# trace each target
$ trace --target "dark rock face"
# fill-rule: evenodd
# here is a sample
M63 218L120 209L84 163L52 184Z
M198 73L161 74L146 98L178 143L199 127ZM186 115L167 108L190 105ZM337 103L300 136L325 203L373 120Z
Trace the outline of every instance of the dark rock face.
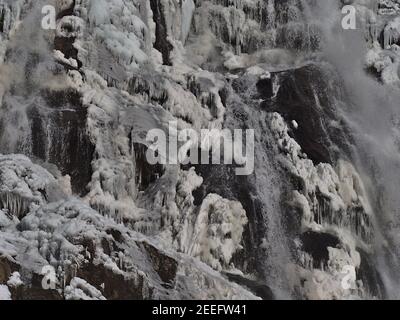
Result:
M78 61L78 70L81 66L82 68L82 63L78 58L78 51L73 45L75 41L75 38L71 37L72 38L56 37L55 36L54 43L54 49L63 52L66 59L68 59L72 58ZM72 69L71 66L63 65L68 69Z
M94 151L94 147L89 138L86 129L87 111L82 105L80 94L73 89L55 90L43 88L36 78L41 65L46 65L42 72L47 76L59 75L72 68L68 65L62 65L49 60L45 53L35 52L23 47L8 49L6 59L8 63L15 63L22 66L24 73L24 77L13 82L5 97L11 97L9 102L6 98L1 107L4 112L0 124L0 136L1 142L0 151L4 153L21 153L56 165L63 175L70 174L73 192L79 195L84 195L92 174L91 163ZM82 64L77 58L78 50L73 46L75 37L56 37L52 45L54 50L60 50L67 59L72 58L78 60L78 70ZM4 136L6 126L11 126L9 122L10 116L12 120L12 127L20 130L21 137L14 137L18 140L16 145L11 145ZM71 6L58 13L57 19L74 14L75 1L72 1ZM26 100L27 107L20 111L14 106L15 101ZM26 116L28 124L22 128L21 124Z
M65 16L69 16L74 15L74 10L76 2L76 0L72 0L71 3L70 7L64 9L64 10L57 13L57 20L60 19Z
M12 272L12 270L11 272L13 266L4 258L0 258L0 284L5 284L8 280Z
M101 291L104 296L110 300L141 300L151 298L153 295L152 289L148 288L148 295L144 296L145 290L145 284L146 280L144 275L138 274L134 277L127 277L121 274L116 273L102 265L98 265L91 261L78 269L77 276L87 281ZM148 272L155 272L160 278L166 288L170 288L174 286L178 263L173 259L167 256L148 243L143 242L137 244L143 248L143 253L147 255L149 262L153 264L153 270ZM117 240L105 240L104 243L108 243L107 246L111 246L113 252L117 252L121 250Z
M135 181L139 191L143 191L163 175L164 171L163 166L159 164L151 165L147 162L146 158L146 154L147 148L144 144L134 143L133 148L134 146L135 162Z
M162 53L163 60L163 64L167 65L171 65L170 56L170 52L172 51L173 47L167 38L168 36L167 28L165 18L164 7L160 0L150 0L151 9L153 13L153 19L156 24L156 40L153 47Z
M246 287L256 295L260 297L264 300L273 300L274 296L272 290L267 286L264 283L245 278L239 275L228 273L223 274L231 281L235 282L242 286Z
M79 94L72 90L64 91L44 91L42 96L44 101L43 104L38 103L32 104L28 110L28 115L31 127L32 147L31 151L33 156L43 160L57 165L63 175L68 174L71 176L71 181L74 193L82 195L86 192L85 188L91 178L92 171L91 164L94 152L94 148L87 134L86 129L87 110L82 107Z
M24 286L20 286L20 287L10 289L12 300L32 300L36 301L41 300L63 300L63 297L55 290L45 290L35 286L28 287Z
M152 288L147 288L145 275L137 274L134 276L128 277L122 274L116 273L103 265L95 263L94 258L96 255L96 245L90 240L83 239L80 243L84 246L87 252L90 252L91 257L86 263L82 265L75 271L67 271L65 277L65 285L69 284L73 277L78 277L85 280L102 292L107 299L114 300L140 300L153 297ZM42 282L43 276L33 273L25 274L23 268L17 264L9 261L5 258L0 258L0 284L6 284L12 273L16 271L29 278L30 286L25 286L9 287L13 300L60 300L65 297L56 290L46 290L42 288ZM166 255L153 246L146 242L138 242L137 245L141 249L141 253L149 262L153 269L146 272L151 273L155 273L161 280L166 289L174 287L175 280L177 273L178 262L172 258ZM125 249L122 248L124 240L118 230L108 230L108 232L113 238L104 238L100 241L106 254L114 254ZM127 269L123 271L131 271Z
M272 79L261 79L256 83L257 90L259 94L262 99L270 99L272 98L274 93L273 90L273 86Z
M41 287L42 276L34 274L33 273L30 286L25 286L11 287L10 289L11 295L13 300L63 300L63 296L56 290L51 290L53 289L46 290Z
M247 272L257 274L262 273L261 266L257 263L258 250L257 248L261 241L260 237L266 233L263 222L261 202L254 195L255 191L248 177L244 176L236 176L234 166L216 165L195 165L196 172L204 179L204 183L197 189L193 193L195 205L199 205L209 193L214 193L228 199L233 199L239 201L242 205L247 215L248 223L245 227L243 237L243 249L234 255L233 260L236 266Z
M313 259L314 268L321 268L329 261L329 256L328 247L335 248L341 243L338 238L332 235L325 233L320 233L312 231L307 231L301 235L302 246L304 251L310 254Z
M122 274L115 273L111 270L103 265L94 263L93 259L95 255L96 248L94 243L90 239L86 241L86 248L91 254L91 258L76 271L76 276L87 281L92 285L102 292L102 293L107 299L114 300L142 300L143 298L142 292L144 280L143 276L138 276L138 279L131 278L127 278ZM113 238L111 239L102 238L101 243L104 253L109 254L121 251L119 240L124 240L113 236ZM67 279L67 283L72 280L72 275L70 274ZM115 234L116 230L109 230L109 234Z
M152 288L147 288L146 283L146 275L151 277L153 273L161 279L162 285L166 288L173 288L177 274L178 262L145 241L136 243L139 250L137 253L139 259L144 259L148 260L150 269L146 271L146 274L137 273L128 266L121 265L122 269L130 274L131 276L116 273L102 265L96 264L93 258L96 256L96 246L91 240L82 242L90 254L89 260L77 270L77 276L85 280L102 292L107 299L114 300L136 300L151 299L153 295ZM124 252L124 244L126 240L121 232L115 229L109 229L106 233L112 237L103 238L101 241L102 250L108 255L113 255ZM146 290L150 291L145 296ZM69 276L67 283L71 280Z
M1 153L20 153L57 165L63 175L70 174L73 192L80 195L86 194L86 186L91 178L92 171L91 164L94 152L94 147L90 140L86 129L87 111L82 105L79 94L73 90L67 89L62 91L45 90L26 107L27 127L23 127L17 122L23 122L21 112L13 107L10 102L4 102L2 106L5 116L0 121L0 138L2 142L0 149ZM22 137L12 137L19 141L14 145L10 144L5 135L6 127L11 125L7 113L11 111L15 122L12 126L23 131ZM29 144L24 140L25 136L29 137Z
M28 286L23 285L15 287L9 287L10 292L12 300L61 300L62 296L55 290L44 290L41 286L42 276L34 274L29 274L31 284ZM0 258L0 284L6 284L10 277L13 272L18 271L22 273L25 271L18 265L10 261L5 258Z
M383 286L382 278L373 262L370 255L363 250L359 248L358 251L361 257L361 263L359 268L357 271L357 278L362 281L367 291L373 296L380 297L384 300L386 298L385 293L384 284Z
M3 34L4 30L4 24L5 12L4 8L1 8L0 24L0 32L2 32Z
M256 129L256 172L249 176L236 176L235 165L195 165L195 169L205 182L193 192L194 205L199 207L210 192L229 200L236 200L244 207L248 221L241 242L229 263L240 269L246 276L221 272L223 283L228 279L266 300L278 298L280 291L303 298L306 294L299 288L282 288L274 277L286 282L285 273L292 272L282 261L288 261L288 265L306 269L308 279L298 278L301 287L303 282L312 280L314 269L330 278L329 248L337 248L346 259L347 250L353 250L354 244L337 235L335 228L344 229L356 242L371 245L372 216L355 200L346 209L333 209L333 200L324 192L322 184L307 191L308 178L291 170L297 159L288 159L288 152L282 144L293 142L287 136L280 116L275 124L284 128L284 138L277 143L273 124L268 122L271 111L281 114L290 128L290 136L299 143L304 153L300 159L310 158L315 166L323 162L335 167L340 158L354 164L352 139L345 120L339 111L341 104L351 104L333 69L314 56L308 57L314 61L303 67L293 67L299 51L302 57L320 48L321 34L305 14L318 0L277 0L277 1L193 0L196 7L188 41L202 40L196 37L200 21L210 27L210 51L196 59L184 55L192 52L196 56L196 46L188 46L186 53L170 32L181 27L179 10L185 11L183 1L174 1L171 7L164 0L151 0L149 3L156 29L148 28L148 9L141 1L134 2L132 11L118 23L119 17L112 16L106 30L124 31L128 38L139 43L144 55L153 56L149 50L159 50L164 65L173 66L172 54L174 47L185 61L175 69L158 66L158 59L137 59L138 70L125 75L134 65L135 55L122 44L112 43L114 35L105 33L110 39L98 39L104 30L99 27L95 33L91 18L85 15L93 9L73 0L70 7L57 14L57 20L72 14L88 20L88 40L85 36L75 38L75 29L67 23L64 30L74 36L50 38L49 49L60 50L66 58L76 59L78 67L73 62L55 62L51 51L46 58L41 50L19 48L21 52L14 52L14 47L8 48L6 59L19 63L25 75L6 90L2 111L5 114L11 110L9 118L0 116L0 153L20 152L43 161L44 165L54 164L63 175L70 174L74 194L87 195L85 190L93 175L93 184L88 185L98 190L99 203L92 206L100 212L87 212L89 226L97 221L93 231L100 231L94 238L84 234L65 239L79 250L82 248L82 263L66 267L63 248L56 246L51 255L39 245L39 252L46 261L59 265L66 286L77 276L97 288L106 299L158 299L159 297L191 297L190 285L199 286L199 291L211 289L207 296L213 296L215 278L202 273L202 269L190 283L192 257L174 251L184 250L175 223L181 227L186 208L172 212L177 201L159 193L170 182L165 179L158 185L158 179L171 168L148 164L145 144L136 143L135 130L126 118L120 134L120 117L130 114L124 110L125 104L140 104L140 111L132 116L141 119L142 103L164 108L165 114L195 128L221 113L219 98L226 109L223 127L229 129ZM109 121L87 126L88 113L81 100L82 96L75 89L51 90L40 86L37 73L46 68L47 75L65 75L69 71L79 81L79 74L85 84L81 91L105 94L112 102L94 100L87 103L112 117ZM26 286L10 288L13 299L63 299L63 288L58 291L41 289L41 277L14 262L0 257L0 283L6 283L13 271L29 273ZM382 277L377 270L371 252L356 248L361 255L361 264L357 270L357 279L362 281L372 296L384 297ZM11 193L0 194L0 208L19 213L18 219L29 213L30 200ZM272 72L272 78L259 77L248 69L228 70L229 54L247 54L237 58L237 63L243 58L243 69L253 64L265 71L275 64L289 68L284 71ZM25 145L11 146L1 138L15 131L6 132L7 120L14 125L27 122L22 139ZM126 157L130 170L120 172L120 163L109 165L108 142L115 153L110 158ZM189 97L197 100L199 107L207 111L204 118L178 98ZM108 220L115 220L121 228L112 228L97 220L106 215ZM0 32L5 31L7 15L0 5ZM298 262L305 252L313 259L313 265L304 266ZM193 207L190 193L186 198L195 221L198 207ZM165 245L157 247L157 240L170 241L171 251L164 252ZM156 202L154 211L140 206L148 200ZM16 231L34 232L22 223L15 226ZM174 225L165 238L157 229ZM318 224L322 232L311 231L308 222ZM177 21L170 21L168 10L175 10ZM100 49L92 56L86 55L85 49ZM21 113L12 103L23 101ZM314 173L312 165L307 161L305 171ZM48 212L45 218L54 212L59 217L65 210ZM43 190L43 197L46 202L53 202ZM225 241L232 237L232 231L223 235ZM293 199L293 191L298 191L300 200ZM228 283L226 292L237 290ZM168 118L153 114L161 122ZM17 205L7 203L10 195ZM106 130L107 139L97 133ZM270 48L278 57L269 57ZM305 222L303 210L310 214ZM92 67L84 66L78 57ZM74 46L77 38L82 46ZM179 185L172 185L173 194ZM101 172L97 188L97 173ZM179 282L185 276L189 282ZM127 60L119 54L127 53ZM342 188L334 183L328 186Z
M145 242L141 243L148 254L151 260L154 269L157 273L162 281L165 283L166 287L173 285L174 280L176 276L177 270L177 262L173 259L165 255L161 254L159 250Z
M142 289L143 291L143 277L141 277L137 280L131 279L125 279L123 275L113 273L113 272L101 265L97 266L93 264L85 266L77 272L78 277L83 278L94 286L98 288L104 287L103 295L110 300L143 300Z
M78 58L78 50L74 47L74 43L76 39L75 37L62 37L56 36L54 39L54 49L61 51L64 55L66 59L74 58L78 63L78 69L82 67L82 62ZM66 16L74 16L74 10L76 1L73 0L70 7L65 9L57 14L57 21ZM63 65L67 70L72 68L68 65ZM72 28L72 26L64 25L63 28ZM73 30L68 30L71 31Z
M289 124L293 119L299 124L298 129L292 131L292 135L308 156L315 164L322 163L335 163L339 156L345 155L349 156L351 146L350 135L343 120L338 118L337 105L343 98L343 93L340 88L340 84L335 79L336 75L329 70L325 70L314 64L300 68L275 74L272 77L278 77L280 86L276 97L272 100L267 100L263 103L263 107L268 111L280 113ZM258 86L259 92L261 96L265 96L265 92L270 84L261 82Z

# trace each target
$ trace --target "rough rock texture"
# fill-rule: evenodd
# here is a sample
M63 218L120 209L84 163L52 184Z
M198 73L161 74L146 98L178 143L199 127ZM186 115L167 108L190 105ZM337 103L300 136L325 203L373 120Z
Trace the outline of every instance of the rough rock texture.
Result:
M0 108L0 222L0 288L5 297L15 299L292 299L366 299L395 297L398 265L397 198L398 183L391 176L399 173L400 125L396 102L399 81L400 11L399 1L231 0L55 0L57 30L43 30L40 26L44 1L0 0ZM167 132L171 121L179 129L254 129L255 138L255 171L247 176L234 175L238 164L220 165L150 165L145 157L150 145L145 136L154 127ZM357 8L357 31L340 30L341 7L349 2ZM343 278L349 266L356 272L350 288L343 287ZM55 285L46 290L44 270L54 270Z

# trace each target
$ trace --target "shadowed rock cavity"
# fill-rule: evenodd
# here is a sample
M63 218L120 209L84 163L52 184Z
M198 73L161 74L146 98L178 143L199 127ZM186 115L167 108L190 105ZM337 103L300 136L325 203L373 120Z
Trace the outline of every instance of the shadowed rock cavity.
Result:
M324 233L320 233L312 231L307 231L301 235L302 249L309 254L313 259L313 268L322 268L326 265L329 260L329 254L328 247L335 248L341 243L338 238L330 234Z

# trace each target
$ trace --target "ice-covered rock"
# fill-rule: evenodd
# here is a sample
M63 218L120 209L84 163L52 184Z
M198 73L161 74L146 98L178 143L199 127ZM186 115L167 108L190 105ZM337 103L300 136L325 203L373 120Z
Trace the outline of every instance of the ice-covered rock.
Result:
M0 156L0 288L4 297L18 299L37 297L52 299L257 299L259 284L272 287L264 297L335 299L382 296L380 278L372 258L376 255L374 243L380 235L375 220L380 203L375 201L360 163L350 124L357 121L346 112L354 105L346 89L338 85L334 55L342 49L339 27L340 7L349 1L247 0L58 0L53 2L57 9L56 30L39 30L42 1L20 0L0 0L0 83L0 152L8 155ZM169 135L170 122L179 129L255 129L255 173L247 177L234 176L235 164L218 166L150 165L146 158L148 130L157 128ZM394 88L399 84L399 2L391 0L369 1L355 0L364 52L356 52L370 72ZM43 267L53 268L57 279L54 290L43 290ZM350 290L342 287L343 271L348 265L356 269L356 282ZM342 64L350 58L338 55Z

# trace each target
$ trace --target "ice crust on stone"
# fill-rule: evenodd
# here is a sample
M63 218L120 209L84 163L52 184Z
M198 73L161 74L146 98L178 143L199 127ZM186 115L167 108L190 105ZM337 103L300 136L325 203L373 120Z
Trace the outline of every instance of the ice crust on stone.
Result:
M71 281L69 285L65 289L65 296L66 300L106 300L99 290L89 284L84 280L77 277L74 277Z
M102 267L117 275L123 275L139 285L139 277L151 291L143 291L143 298L161 298L171 294L177 297L195 298L201 292L203 298L255 298L252 294L236 285L230 283L215 273L205 264L195 262L189 255L180 254L163 247L157 240L153 240L122 225L117 223L110 217L105 217L92 209L79 199L68 198L63 200L52 202L48 199L43 199L19 222L15 221L9 225L3 225L0 235L0 255L34 273L40 274L43 267L50 265L54 267L60 280L57 286L66 299L104 299L99 288L94 287L85 280L75 276L86 266L92 264L98 268ZM169 259L174 260L178 267L176 271L171 270L171 280L176 288L168 293L162 285L160 277L154 269L147 254L153 254L152 259L156 259L157 250L161 250L160 255L172 255ZM1 168L9 166L8 160L14 159L14 163L19 163L19 171L24 172L34 166L26 157L16 155L12 156L3 156ZM15 271L8 281L8 286L17 286L22 284L19 273ZM44 169L36 167L37 172L41 172L43 177L41 183L45 184L46 180L56 181L54 177ZM198 273L197 279L198 283L191 279L191 285L187 285L187 272ZM209 292L204 291L203 280L209 277L213 279L208 285ZM192 287L192 292L187 290L181 294L178 287ZM25 190L21 188L17 190L23 194ZM109 249L115 247L120 249Z
M49 64L43 63L36 71L51 69L56 62L65 67L63 80L58 87L76 90L85 111L85 132L94 147L91 176L85 196L72 195L69 176L55 176L23 155L0 155L0 256L37 275L46 264L54 267L60 280L56 288L64 299L107 299L108 287L121 276L140 293L139 298L212 299L256 299L255 293L225 278L221 272L238 272L235 256L243 250L243 237L249 222L249 213L239 201L210 192L196 203L194 193L206 182L194 169L171 165L160 168L147 168L143 161L149 143L145 140L148 129L159 128L167 131L169 122L175 121L178 129L222 129L227 123L226 91L234 80L242 77L241 71L249 78L273 81L271 73L296 68L305 64L304 56L319 49L320 36L317 23L306 20L304 7L294 0L282 2L270 0L155 1L164 20L165 35L160 33L160 22L149 1L129 0L61 0L56 2L59 13L67 9L68 14L59 18L55 35L71 45L69 54L60 50L47 50ZM313 258L299 247L300 265L291 266L294 275L300 275L292 282L301 289L303 297L313 299L365 297L364 286L360 281L352 292L341 287L342 267L349 265L359 268L361 263L358 249L372 250L370 241L373 236L373 212L362 180L354 165L341 158L335 166L325 163L314 165L291 135L289 126L279 113L269 113L267 119L269 129L282 166L303 183L305 189L291 191L291 206L301 211L301 231L331 234L341 242L338 247L328 247L328 260L323 268L314 268ZM353 1L364 18L369 49L365 59L365 67L374 69L386 84L399 85L399 18L395 16L400 10L398 1L382 0L378 9L372 1ZM9 48L15 48L14 38L27 15L32 1L24 0L8 1L0 0L3 28L1 33L0 56L2 62ZM29 279L13 270L8 286L29 284ZM87 275L91 272L103 272L109 275L109 284L98 283ZM0 295L11 298L8 288L1 284ZM0 75L10 75L8 65L0 68ZM149 170L155 173L147 182L143 177ZM9 87L9 83L1 83L1 94ZM170 268L163 271L159 259ZM19 107L16 99L10 99L13 105ZM298 130L297 121L290 124ZM259 175L257 184L265 178Z
M23 281L21 280L21 276L19 272L15 271L10 277L8 281L7 280L7 285L10 287L17 287L23 285Z
M277 113L271 113L269 117L270 127L277 141L277 146L285 157L282 161L293 174L303 180L304 188L301 193L297 191L293 192L292 205L300 209L302 217L302 227L305 231L310 230L321 233L334 234L343 244L341 248L328 247L329 257L327 263L321 270L310 268L313 264L313 258L307 253L301 254L302 263L305 268L295 267L305 282L304 286L305 294L309 299L352 299L366 295L362 282L354 283L355 291L345 289L342 284L343 276L342 272L346 266L352 266L357 269L360 265L360 255L356 247L369 248L368 240L372 237L373 228L370 220L372 212L364 186L360 177L351 164L343 160L338 161L338 167L334 168L329 164L322 163L317 166L303 153L300 146L288 133L289 129L283 118ZM315 195L320 192L331 203L325 207L321 204ZM357 217L353 215L352 206L361 206L362 210Z

